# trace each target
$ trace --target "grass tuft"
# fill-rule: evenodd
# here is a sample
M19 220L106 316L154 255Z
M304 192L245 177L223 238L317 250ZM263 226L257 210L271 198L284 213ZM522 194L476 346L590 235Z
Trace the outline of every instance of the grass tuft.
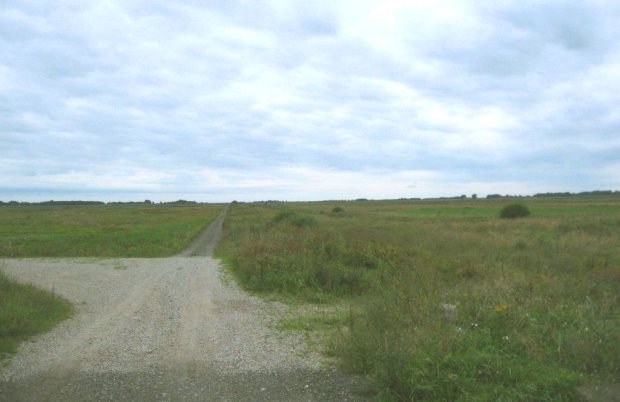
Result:
M0 358L15 352L19 343L30 338L35 335L48 330L61 321L70 317L73 311L71 304L61 297L53 293L36 288L31 285L19 284L9 279L4 273L0 272Z
M316 219L308 215L290 211L282 211L275 216L270 223L277 224L287 224L292 225L298 228L302 228L315 227L318 223Z

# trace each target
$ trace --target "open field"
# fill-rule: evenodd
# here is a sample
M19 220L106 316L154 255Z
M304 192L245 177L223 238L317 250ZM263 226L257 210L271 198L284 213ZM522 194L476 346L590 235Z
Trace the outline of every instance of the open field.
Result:
M0 257L160 257L173 255L186 247L223 209L223 205L114 205L56 206L0 206Z
M620 376L620 197L563 197L559 198L412 201L237 204L231 208L218 254L224 258L243 287L287 300L350 303L349 314L332 321L313 318L283 321L282 327L307 329L317 323L318 328L345 323L328 347L349 368L370 375L382 400L579 400L578 387L602 383L617 383ZM514 201L526 203L532 213L530 217L513 220L497 218L501 207Z

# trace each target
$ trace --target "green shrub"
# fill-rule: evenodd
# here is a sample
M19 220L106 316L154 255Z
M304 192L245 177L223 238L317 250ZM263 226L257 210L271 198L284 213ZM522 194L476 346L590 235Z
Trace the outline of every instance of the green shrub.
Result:
M337 206L332 209L332 213L340 213L344 212L344 209L341 207Z
M504 207L500 212L500 218L504 218L512 219L530 216L530 212L526 205L518 204L514 203L516 204L511 204Z

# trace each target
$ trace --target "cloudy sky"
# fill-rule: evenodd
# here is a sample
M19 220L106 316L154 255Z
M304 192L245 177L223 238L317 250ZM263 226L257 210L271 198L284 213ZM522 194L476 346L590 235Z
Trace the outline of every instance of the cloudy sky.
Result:
M172 200L180 198L207 201L280 199L299 200L452 196L461 194L518 193L620 189L620 1L459 1L349 0L309 1L158 0L40 1L0 0L0 200L96 199L105 200Z

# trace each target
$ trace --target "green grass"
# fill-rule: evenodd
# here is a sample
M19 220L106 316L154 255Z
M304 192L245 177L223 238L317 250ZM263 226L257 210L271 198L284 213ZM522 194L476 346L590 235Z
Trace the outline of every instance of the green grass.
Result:
M222 205L192 205L188 206L152 205L97 205L93 206L0 206L0 256L9 257L161 257L175 254L187 246L195 236L213 221L222 209Z
M61 297L50 292L38 289L30 285L19 284L10 280L4 273L0 272L0 359L15 351L19 343L35 335L50 329L59 322L69 317L73 310L71 304Z
M346 322L348 314L338 311L326 313L322 312L307 312L302 314L298 314L290 317L286 317L279 320L276 325L276 329L288 331L318 331L327 329L331 329L335 326Z
M264 204L238 204L231 208L218 254L226 258L231 271L245 288L287 300L351 303L356 314L349 315L330 348L349 369L366 373L373 381L381 400L578 400L577 385L616 382L620 377L620 198L600 196L535 199L461 200ZM302 317L281 322L283 328L304 330L342 325L342 321L322 323L319 317ZM499 219L500 208L516 201L527 205L532 215L518 220ZM455 318L446 318L443 304L455 305ZM337 205L345 211L332 213ZM284 210L289 219L279 219Z

